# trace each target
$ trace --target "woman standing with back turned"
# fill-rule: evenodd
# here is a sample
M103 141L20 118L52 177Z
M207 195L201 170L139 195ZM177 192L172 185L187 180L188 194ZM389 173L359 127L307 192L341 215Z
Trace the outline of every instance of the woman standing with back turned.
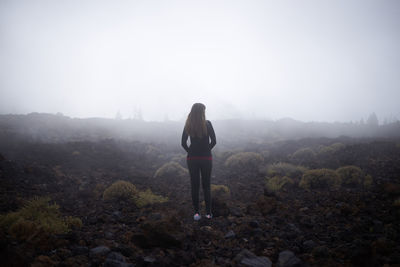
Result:
M212 166L212 157L211 150L216 144L216 137L211 122L205 119L205 105L200 103L194 103L186 121L182 136L181 144L188 154L187 155L187 163L191 180L191 191L194 210L194 220L200 220L201 218L199 207L199 197L200 175L201 173L201 179L206 207L206 218L210 219L212 218L211 207L211 198L210 181ZM187 140L190 135L190 146L187 145Z

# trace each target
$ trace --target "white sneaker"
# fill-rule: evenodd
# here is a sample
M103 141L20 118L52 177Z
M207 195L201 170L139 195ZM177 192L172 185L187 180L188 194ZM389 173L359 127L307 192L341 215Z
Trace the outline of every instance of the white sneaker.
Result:
M201 219L201 215L198 213L197 213L193 216L195 221L197 221Z
M207 214L206 217L207 219L211 219L213 217L212 214Z

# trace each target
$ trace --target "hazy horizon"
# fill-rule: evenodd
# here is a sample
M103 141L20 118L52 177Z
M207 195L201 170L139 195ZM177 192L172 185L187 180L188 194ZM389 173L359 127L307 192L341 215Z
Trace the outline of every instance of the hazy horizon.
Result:
M33 112L54 113L60 112L67 116L80 118L97 117L114 118L118 112L125 118L137 117L140 112L145 121L180 120L186 118L192 104L198 102L206 103L208 119L250 118L275 120L289 117L299 121L344 122L364 120L374 111L380 120L400 118L400 49L400 2L392 0L376 1L246 1L205 1L199 2L177 1L19 1L0 1L0 114L25 114Z

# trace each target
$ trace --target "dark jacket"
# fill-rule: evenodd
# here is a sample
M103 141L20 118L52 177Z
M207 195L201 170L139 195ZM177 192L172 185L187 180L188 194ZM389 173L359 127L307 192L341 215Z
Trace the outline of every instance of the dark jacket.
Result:
M214 130L212 125L210 121L206 120L207 131L207 135L202 137L202 138L190 136L190 146L188 147L187 143L188 135L184 128L182 135L181 144L184 149L188 152L188 157L211 157L211 150L216 144L216 138Z

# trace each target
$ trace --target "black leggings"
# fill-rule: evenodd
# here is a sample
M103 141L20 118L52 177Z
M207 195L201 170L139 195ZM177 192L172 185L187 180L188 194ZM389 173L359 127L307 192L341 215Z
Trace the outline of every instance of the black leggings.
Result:
M203 189L206 208L206 213L211 215L211 198L210 181L212 166L212 160L202 159L188 159L187 162L188 167L191 179L191 188L192 200L195 213L199 213L199 197L200 177L200 173L201 175L202 187Z

